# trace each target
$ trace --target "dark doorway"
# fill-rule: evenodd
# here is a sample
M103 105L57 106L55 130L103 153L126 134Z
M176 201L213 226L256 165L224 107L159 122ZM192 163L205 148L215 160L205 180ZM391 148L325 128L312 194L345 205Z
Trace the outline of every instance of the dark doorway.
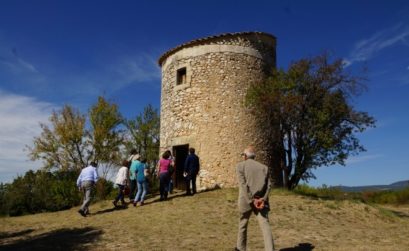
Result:
M183 190L185 190L185 183L183 175L184 169L184 163L188 154L189 146L187 143L186 145L182 145L174 146L173 149L173 155L175 159L175 171L172 178L174 183L175 188Z

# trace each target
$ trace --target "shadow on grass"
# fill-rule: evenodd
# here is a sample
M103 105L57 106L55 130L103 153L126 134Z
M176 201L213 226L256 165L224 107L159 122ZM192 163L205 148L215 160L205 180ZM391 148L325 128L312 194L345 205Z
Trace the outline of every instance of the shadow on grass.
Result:
M194 195L187 195L185 194L186 190L176 190L168 196L167 200L160 200L160 197L158 193L150 194L148 194L145 198L144 206L156 203L167 202L165 201L170 201L179 197L189 197L196 196L203 193L209 192L220 189L220 187L216 186L216 187L202 191L199 192ZM133 205L133 201L131 201L124 204L126 205L114 207L98 211L94 213L89 214L91 215L97 215L106 213L110 213L115 211L127 209Z
M25 239L21 240L22 239L16 240L6 244L0 244L0 250L86 250L88 245L83 245L88 243L90 247L93 245L90 245L98 240L103 231L94 228L88 227L84 227L86 228L61 229L45 233Z
M198 192L194 195L187 195L185 190L177 190L170 194L169 195L167 199L163 201L170 201L179 197L193 197L199 195L197 194L201 194L213 191L220 189L220 187L218 186L213 187L215 188L211 188ZM155 197L154 199L149 201L145 201L144 205L160 202L164 202L162 201L161 201L158 195L160 194L156 194L152 196L152 198Z
M8 238L17 237L28 234L34 231L34 229L26 229L28 230L24 230L17 232L10 233L4 232L0 232L0 240L3 239Z
M296 246L294 247L280 249L280 251L310 251L314 249L316 247L310 243L301 243Z
M177 192L173 192L171 195L170 193L167 199L162 201L160 198L159 194L156 194L150 197L152 198L148 200L145 200L144 204L145 206L147 205L161 202L170 201L174 199L179 197L183 197L186 196L185 194L179 191Z
M123 210L127 209L129 204L125 204L125 205L114 207L98 211L94 213L89 214L92 215L97 215L101 214L115 212L113 211Z

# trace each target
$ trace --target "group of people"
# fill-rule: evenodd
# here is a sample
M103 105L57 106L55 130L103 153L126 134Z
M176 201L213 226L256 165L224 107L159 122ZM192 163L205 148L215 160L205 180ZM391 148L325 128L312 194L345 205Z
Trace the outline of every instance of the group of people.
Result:
M122 205L126 205L125 199L126 193L128 190L130 202L135 206L143 206L148 189L150 170L146 163L146 159L141 157L135 149L130 151L130 156L127 160L123 160L122 165L118 171L115 181L115 183L118 188L118 193L113 202L113 206L117 207L120 201ZM168 150L163 153L161 158L158 162L155 170L159 181L160 201L166 200L173 187L172 176L175 170L175 161L170 151ZM89 214L89 206L91 199L91 194L92 188L96 183L98 179L98 174L96 169L97 163L91 161L91 165L83 169L77 180L77 185L84 193L84 202L78 212L83 216ZM185 160L183 174L186 184L186 195L193 195L197 192L196 185L196 178L200 168L200 163L199 158L195 153L195 148L189 148L189 154Z
M172 186L171 181L172 176L175 170L175 163L170 151L165 151L162 156L158 163L157 168L157 172L159 179L159 184L160 200L166 200L170 191ZM196 183L196 178L200 170L200 164L199 157L195 153L195 148L189 148L189 154L186 159L184 163L183 176L186 183L186 195L193 195L197 192Z
M129 192L129 198L134 206L143 206L145 198L148 188L148 177L150 173L147 165L146 164L146 159L141 157L136 150L132 150L131 155L128 159L122 162L122 166L119 170L116 177L115 183L118 187L118 194L112 204L116 207L118 206L118 202L121 201L122 205L125 206L125 191L128 190Z
M255 152L253 147L249 146L242 152L243 161L238 164L236 168L236 172L239 186L238 206L240 214L236 250L243 251L247 249L247 233L248 223L251 215L255 214L263 234L265 250L269 251L274 250L274 245L268 215L270 209L268 197L271 186L269 171L267 166L255 160ZM143 205L145 196L147 191L147 171L146 160L141 160L140 155L133 151L130 158L122 163L122 167L119 170L115 182L118 186L119 192L113 203L116 207L119 200L124 203L124 191L126 186L130 185L130 197L137 186L138 187L136 195L133 200L133 205ZM86 216L89 212L88 208L90 201L91 189L98 179L98 175L96 169L97 164L91 161L91 165L83 169L77 180L77 186L83 190L84 194L84 201L79 211L81 215ZM170 179L175 167L175 163L170 151L167 151L163 153L156 167L156 171L160 184L160 200L166 200L168 196ZM186 183L186 195L194 195L196 192L196 177L200 169L200 162L194 148L190 148L188 157L185 160L183 173Z
M115 183L118 188L118 193L113 202L113 206L117 207L120 200L123 206L125 203L125 192L129 190L129 198L135 207L144 205L144 201L148 188L148 180L149 170L146 164L146 159L142 159L140 155L134 150L132 150L129 159L122 161L122 165L118 171L116 176ZM97 163L92 161L89 166L83 168L77 179L77 186L84 195L83 202L78 212L84 217L89 214L89 205L91 201L91 195L93 187L95 186L98 180Z
M140 154L139 155L135 149L133 149L129 158L123 161L122 166L119 170L116 178L115 183L118 187L118 194L113 203L116 208L121 200L122 206L126 205L125 200L125 195L129 195L129 199L133 206L143 206L145 202L145 198L149 188L149 177L151 173L149 168L146 162L147 162L146 158L142 158Z

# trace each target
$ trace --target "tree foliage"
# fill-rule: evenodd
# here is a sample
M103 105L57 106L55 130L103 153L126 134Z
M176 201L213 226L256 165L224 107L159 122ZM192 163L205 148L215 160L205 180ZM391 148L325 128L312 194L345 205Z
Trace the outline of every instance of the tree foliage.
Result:
M149 104L149 105L145 107L143 112L138 115L132 120L126 120L125 124L128 130L129 138L128 145L128 149L135 148L143 157L147 158L148 162L153 162L154 164L157 160L159 155L159 139L160 121L160 117L157 109L153 108L153 106Z
M315 177L312 172L317 167L338 164L344 165L347 158L365 150L356 137L356 133L363 132L366 128L375 126L375 120L365 112L356 111L350 102L352 97L359 95L365 89L364 78L353 76L344 69L342 60L329 61L328 55L324 54L313 58L302 59L291 64L288 70L273 70L270 76L263 82L250 88L247 95L247 104L253 107L255 112L259 114L261 128L266 132L274 175L276 176L276 185L285 186L289 189L294 189L302 179L306 181Z
M120 148L123 143L123 132L119 128L119 127L123 120L117 105L106 101L103 97L99 97L97 103L92 106L89 112L89 118L91 126L88 135L89 144L91 147L90 155L94 161L98 162L101 167L103 177L106 179L112 167L120 165L122 156L121 155Z
M81 170L82 166L87 165L91 156L87 155L88 142L84 138L86 134L85 124L86 122L86 117L77 110L67 104L59 111L53 111L49 119L50 123L50 126L44 123L40 123L42 130L40 137L35 137L33 141L33 147L26 146L28 147L30 160L43 160L44 166L45 169L49 170L53 168L64 170Z
M81 198L76 187L76 176L79 174L75 171L59 171L54 173L42 170L34 172L30 170L23 176L18 177L10 184L3 185L2 199L5 201L1 208L1 214L4 215L16 216L29 213L34 213L48 211L54 211L67 209L80 203Z
M49 211L56 211L68 209L81 203L81 196L76 185L76 181L79 173L75 170L59 170L51 172L44 170L39 170L35 171L30 170L23 176L19 176L10 184L0 184L0 215L18 216L25 214L30 214ZM102 189L97 189L95 199L106 199L107 195L113 191L113 183L102 178L98 181L97 185Z
M127 150L137 148L142 155L152 161L156 161L158 157L159 145L159 112L149 104L134 120L127 120L123 119L116 104L109 102L104 97L99 97L96 103L92 105L87 113L83 114L78 110L69 105L65 105L61 110L53 111L49 119L49 123L40 123L42 130L40 136L33 138L33 146L26 146L30 160L43 160L43 168L37 172L29 171L23 176L18 177L10 184L0 184L0 215L20 215L28 213L35 213L45 211L54 211L69 208L80 204L81 196L76 186L76 180L81 169L93 161L98 162L100 178L97 183L95 194L97 199L105 199L112 197L113 183L108 179L112 169L121 165L121 161L127 154ZM128 139L125 135L131 135Z
M98 162L102 169L103 178L107 178L108 170L113 166L119 163L121 158L120 147L123 142L122 133L119 126L123 120L116 104L107 102L103 97L99 97L97 102L91 108L88 114L89 125L87 128L87 116L71 106L66 105L59 111L54 111L50 117L50 124L39 123L43 131L40 136L34 138L33 147L27 146L31 160L43 160L43 167L47 170L55 169L58 170L80 170L92 161Z

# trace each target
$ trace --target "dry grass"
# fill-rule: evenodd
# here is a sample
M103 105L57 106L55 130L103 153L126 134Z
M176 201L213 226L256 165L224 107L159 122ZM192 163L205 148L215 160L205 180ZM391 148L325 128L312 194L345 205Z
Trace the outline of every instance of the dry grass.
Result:
M110 201L99 202L91 205L92 215L83 219L77 212L78 208L59 212L0 219L0 250L42 250L47 249L74 250L231 250L235 246L238 220L236 204L237 189L223 189L198 194L192 197L185 197L175 193L169 201L159 202L155 198L147 200L146 206L134 208L131 204L127 209L114 210ZM274 191L271 195L272 210L270 216L273 234L277 248L283 250L409 250L409 207L383 207L348 201L334 201L316 200L280 191ZM249 228L249 250L263 250L263 244L260 230L253 216Z

